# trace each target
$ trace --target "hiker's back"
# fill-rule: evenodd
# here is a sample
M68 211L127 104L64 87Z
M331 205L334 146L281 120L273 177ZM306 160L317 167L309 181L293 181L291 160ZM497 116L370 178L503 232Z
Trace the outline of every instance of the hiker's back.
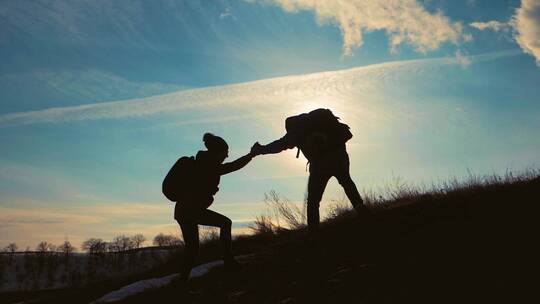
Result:
M349 126L340 122L338 118L328 109L317 109L310 112L287 118L285 123L287 132L297 138L297 146L310 162L316 161L322 159L327 155L339 149L344 149L346 143L352 136Z

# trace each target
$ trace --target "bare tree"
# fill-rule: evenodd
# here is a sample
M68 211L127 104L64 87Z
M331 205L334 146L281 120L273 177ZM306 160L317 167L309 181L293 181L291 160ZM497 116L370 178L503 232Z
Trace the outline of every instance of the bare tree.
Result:
M50 244L45 241L41 241L36 247L36 251L41 253L45 253L45 252L49 251L50 247Z
M51 243L48 243L47 247L47 251L50 252L54 252L58 251L58 246L55 245Z
M182 242L179 237L177 237L173 235L166 235L162 233L160 233L153 239L153 244L157 246L173 246L180 245L183 243Z
M165 246L167 238L166 234L160 233L154 237L153 244L157 246Z
M17 247L16 243L9 243L8 245L3 248L4 253L5 252L14 253L18 250L18 245Z
M67 256L76 251L76 249L70 242L66 240L62 245L58 246L58 251L62 252L63 253Z
M104 242L105 253L106 252L113 252L117 251L115 244L114 244L111 242Z
M123 251L127 250L135 248L134 247L134 243L133 243L131 238L127 236L123 235L119 235L121 236L116 236L112 241L112 243L117 251Z
M82 243L81 249L91 254L95 254L104 253L106 248L106 244L102 239L96 238L90 238Z
M18 249L18 246L15 244L17 243L10 243L1 250L9 253L9 258L8 263L10 264L13 262L14 254ZM0 264L0 269L1 267L1 262ZM1 278L1 274L0 276Z
M141 234L137 234L133 236L132 235L131 239L134 246L134 248L140 248L142 244L146 241L146 238Z
M200 239L201 243L213 241L219 239L219 228L215 227L203 226L201 230L200 231Z

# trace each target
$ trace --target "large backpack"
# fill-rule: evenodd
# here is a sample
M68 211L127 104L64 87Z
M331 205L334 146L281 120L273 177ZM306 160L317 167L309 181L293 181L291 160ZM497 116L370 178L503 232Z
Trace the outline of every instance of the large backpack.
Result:
M187 196L191 191L193 187L192 183L193 175L195 171L195 159L193 156L189 157L186 156L179 158L170 170L163 181L162 186L162 191L165 196L171 201L176 202Z
M309 153L314 153L313 143L309 139L314 137L316 148L319 152L329 150L345 143L353 137L349 126L340 122L338 118L328 109L321 108L305 113L295 116L288 117L285 122L286 129L287 133L295 134L299 141L299 149L297 156L298 158L300 148L307 157Z

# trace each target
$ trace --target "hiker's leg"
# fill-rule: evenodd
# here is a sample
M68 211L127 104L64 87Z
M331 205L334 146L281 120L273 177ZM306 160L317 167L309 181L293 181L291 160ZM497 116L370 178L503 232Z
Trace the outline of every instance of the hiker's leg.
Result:
M343 188L349 200L353 206L357 211L362 209L364 206L363 201L355 184L350 175L350 165L349 156L344 147L337 156L335 161L336 165L334 175L339 183Z
M199 224L209 226L220 227L220 240L222 247L224 260L232 259L232 240L231 233L232 221L227 217L223 215L213 211L207 209L202 212L198 220Z
M369 219L370 211L364 204L364 203L355 184L350 175L348 164L345 168L341 168L336 172L335 176L339 183L343 188L350 202L360 218L364 220Z
M348 198L355 209L363 207L363 201L355 184L351 177L347 167L347 170L342 170L337 174L335 176L339 183L343 188Z
M181 278L186 281L189 277L190 272L196 261L199 251L199 243L198 226L196 222L190 221L185 221L177 220L181 228L184 241L185 244L184 249L184 259L183 264L181 268Z
M315 234L318 230L319 223L320 219L319 212L319 205L330 176L330 175L320 170L311 170L308 182L307 212L308 229L311 234Z

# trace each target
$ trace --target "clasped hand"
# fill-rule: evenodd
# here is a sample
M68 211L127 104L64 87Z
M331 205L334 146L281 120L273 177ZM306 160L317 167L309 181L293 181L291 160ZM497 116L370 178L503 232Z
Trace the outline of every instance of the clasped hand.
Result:
M256 156L262 154L263 152L263 146L258 142L256 142L251 148L250 153L252 156Z

